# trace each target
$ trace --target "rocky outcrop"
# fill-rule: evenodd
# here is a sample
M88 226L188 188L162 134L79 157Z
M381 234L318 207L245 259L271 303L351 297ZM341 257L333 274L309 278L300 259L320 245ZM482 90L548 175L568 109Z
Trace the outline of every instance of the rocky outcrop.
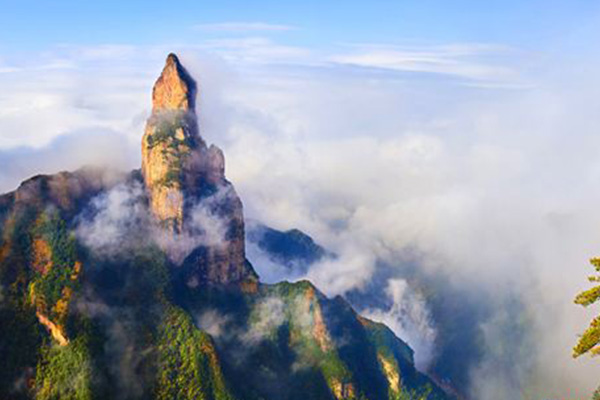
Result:
M170 54L162 73L154 85L152 97L152 114L148 120L142 143L142 172L149 196L151 212L160 222L175 232L183 230L185 194L190 179L200 175L195 161L201 158L206 146L199 137L194 109L196 90L196 83L183 68L175 55Z
M57 342L61 346L65 346L70 342L64 333L62 328L54 323L50 320L44 315L39 312L36 312L36 315L40 323L47 328L51 335Z
M378 359L383 371L388 382L390 392L398 397L401 391L401 384L400 375L398 369L397 364L394 359L390 359L385 357L382 353L378 353Z
M324 320L322 308L315 288L311 285L309 285L304 294L305 301L300 312L303 315L311 315L312 336L318 345L320 349L324 352L331 350L332 346L332 341Z
M188 284L193 286L202 282L216 284L240 283L248 279L256 279L254 272L245 258L244 227L242 204L231 184L225 178L225 161L222 151L214 145L207 147L199 133L195 107L197 84L179 61L176 55L170 54L167 58L165 66L153 89L152 115L148 119L142 142L142 173L149 200L150 211L158 223L178 240L178 236L192 240L207 234L205 225L198 221L198 214L207 214L225 228L221 240L200 243L184 261L183 275Z
M62 172L52 175L37 175L22 182L15 192L8 193L0 196L0 222L4 213L13 208L18 209L43 209L49 207L57 209L67 218L74 216L89 200L103 191L108 189L124 179L125 175L117 172L93 167L85 167L73 172Z
M197 87L195 82L180 63L178 57L172 53L168 55L166 63L161 75L156 82L152 92L153 112L176 111L193 111L195 107L195 99Z

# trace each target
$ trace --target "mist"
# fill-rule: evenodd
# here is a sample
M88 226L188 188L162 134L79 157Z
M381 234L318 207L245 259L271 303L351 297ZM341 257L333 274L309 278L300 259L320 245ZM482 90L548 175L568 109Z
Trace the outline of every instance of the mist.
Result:
M590 258L599 254L600 216L596 204L600 194L599 134L600 116L595 109L600 83L595 74L600 62L591 56L583 62L566 54L526 55L519 65L502 65L500 77L492 73L474 78L446 71L398 70L365 63L370 59L331 54L322 59L268 59L241 63L230 50L221 54L190 47L178 49L183 63L200 83L198 107L201 135L225 150L227 175L244 201L245 216L278 229L300 228L338 257L313 264L304 276L289 276L265 263L258 252L248 252L255 269L274 280L307 278L329 296L361 293L379 297L375 302L353 305L370 317L386 323L415 349L418 368L428 371L441 363L439 345L445 333L431 298L441 292L471 315L468 327L482 339L481 353L467 361L468 395L476 399L585 397L597 387L600 366L589 358L572 359L570 350L594 313L573 305L573 296L586 286ZM118 85L133 66L143 66L144 76L156 76L164 57L162 46L147 53L134 49L115 64L103 65L112 72L99 76L90 93L99 93L89 114L105 115L112 134L100 135L108 145L100 152L79 134L86 124L73 118L67 125L49 122L26 133L21 142L14 138L0 153L0 188L10 190L30 174L52 172L87 164L88 156L97 152L109 158L98 162L130 168L140 163L134 149L142 135L152 79L123 88ZM0 122L0 133L21 125L18 118L32 118L37 110ZM58 89L64 99L78 98L81 88L68 85ZM37 130L56 133L39 146L31 140ZM73 101L62 101L67 116L74 115ZM85 65L68 73L81 77L87 72ZM112 103L117 94L135 101ZM11 104L11 94L4 93L1 104ZM57 88L42 88L46 94L56 93ZM270 43L260 42L263 56ZM56 118L63 112L53 107ZM29 148L14 149L15 143Z
M586 277L591 270L587 261L597 253L600 222L596 208L598 168L595 154L600 144L595 129L599 121L593 106L599 85L592 68L560 63L517 88L472 87L453 80L411 80L409 76L393 74L386 79L369 71L355 71L333 78L328 70L304 71L291 77L278 75L279 80L259 75L217 96L226 112L203 115L206 137L221 144L227 156L227 172L243 199L247 216L279 229L300 228L339 257L312 266L306 276L329 296L364 290L377 275L379 260L396 267L400 276L408 264L416 264L426 282L441 274L454 289L452 300L483 311L474 313L469 322L483 342L481 352L468 366L469 383L467 394L476 399L560 397L577 398L590 395L597 385L598 367L590 358L571 359L571 349L594 313L573 305L573 295L586 286ZM443 360L436 359L436 337L445 335L427 309L415 315L400 312L403 300L392 298L392 305L361 310L373 318L387 323L415 349L420 368L427 370ZM250 257L260 275L264 259ZM393 275L379 291L380 297L389 296L386 290ZM444 289L433 285L424 289L433 292Z

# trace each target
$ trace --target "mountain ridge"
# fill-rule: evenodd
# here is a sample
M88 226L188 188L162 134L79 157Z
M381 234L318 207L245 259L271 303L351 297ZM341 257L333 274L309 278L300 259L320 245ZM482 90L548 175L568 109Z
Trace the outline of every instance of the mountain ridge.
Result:
M262 284L245 254L245 230L242 203L225 174L225 159L219 147L206 145L199 133L195 110L197 85L174 54L170 54L153 90L153 108L142 139L142 169L120 174L90 168L33 177L22 183L16 191L0 196L0 282L4 299L0 312L0 357L8 362L0 372L0 394L7 398L65 399L122 398L192 399L451 399L432 380L415 369L412 350L386 327L359 316L341 296L330 300L308 281Z

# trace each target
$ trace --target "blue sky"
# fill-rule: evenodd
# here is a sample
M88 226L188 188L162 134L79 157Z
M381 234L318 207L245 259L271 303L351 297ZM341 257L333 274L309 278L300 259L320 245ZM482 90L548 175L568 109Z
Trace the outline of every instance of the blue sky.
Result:
M206 31L200 32L192 27L201 24L232 22L257 22L298 28L287 32L275 32L287 43L319 47L338 42L363 42L394 43L413 40L439 42L490 42L532 49L547 48L596 20L600 6L597 1L587 0L476 1L470 0L445 1L441 0L405 1L286 1L222 1L214 2L181 0L175 3L162 1L123 1L117 0L95 1L59 1L2 0L0 19L0 44L5 51L41 49L54 44L143 44L188 43L216 34Z

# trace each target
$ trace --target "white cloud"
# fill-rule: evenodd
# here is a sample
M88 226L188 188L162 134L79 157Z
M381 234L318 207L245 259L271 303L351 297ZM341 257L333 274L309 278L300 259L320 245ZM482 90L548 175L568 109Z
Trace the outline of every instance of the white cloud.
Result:
M572 305L572 295L584 287L589 270L586 259L597 254L600 222L597 206L600 164L597 160L599 116L593 106L600 88L591 59L582 72L579 62L544 60L531 84L514 91L494 90L494 84L520 83L522 70L495 58L505 50L485 47L409 48L366 46L323 54L261 38L211 40L183 48L186 65L206 65L199 75L201 91L200 113L202 133L225 150L228 174L244 202L246 215L283 229L295 227L303 229L341 258L316 265L308 274L329 294L343 293L371 282L379 258L393 265L409 260L428 273L448 275L452 284L467 292L473 287L483 288L491 300L516 292L529 306L536 340L527 356L534 358L535 374L527 384L540 397L569 396L576 390L588 393L597 383L598 365L584 360L571 360L570 349L592 315ZM134 50L109 49L88 52L80 59L80 49L62 49L58 57L40 57L30 63L46 64L53 60L67 60L77 68L0 75L0 148L29 145L41 148L61 134L96 126L107 127L124 139L116 145L140 143L152 85L170 48L158 46ZM2 187L7 189L31 174L84 163L77 146L52 153L47 160L31 152L29 167L22 156L19 168L1 168ZM496 341L503 318L485 321L486 337ZM457 86L454 78L473 81L477 87ZM378 67L384 72L350 68L353 64ZM397 71L427 72L425 77L410 74L399 78ZM132 157L131 166L139 165L139 158ZM472 367L485 372L487 364Z
M213 338L218 339L223 335L232 333L228 329L227 325L230 321L230 317L222 314L215 310L206 310L196 318L196 322L198 327L213 337Z
M372 84L361 96L374 96L370 112L379 106L381 114L393 112L392 104L381 105L387 89L377 82L399 79L396 73L399 69L426 72L449 79L460 78L463 85L475 85L479 87L520 87L524 84L521 76L514 71L513 65L500 56L508 52L501 47L476 44L402 48L380 45L337 46L332 52L319 52L311 48L287 44L264 37L243 36L234 38L226 37L203 40L194 45L176 45L136 46L111 44L94 46L60 45L38 54L18 54L0 63L0 69L6 64L6 73L0 74L0 84L3 89L0 98L0 148L28 145L34 147L44 146L57 136L73 131L86 129L91 126L113 130L126 136L134 144L150 108L150 86L158 74L168 52L175 51L191 59L200 59L200 65L210 64L216 67L210 73L211 80L218 68L246 70L262 76L269 84L268 90L274 89L273 83L277 81L281 84L280 89L289 84L289 90L301 90L304 83L314 86L313 77L349 77L363 75L364 80L370 79ZM371 65L381 69L375 73L364 67L360 73L351 69L355 65L367 66ZM324 87L319 96L332 100L336 95ZM407 99L396 99L398 107L415 107ZM315 116L326 115L326 108L312 110ZM362 118L361 110L347 110L356 118ZM288 79L292 73L298 80ZM346 128L330 132L344 132ZM227 78L237 77L235 72ZM261 96L269 94L266 90Z
M390 279L384 292L391 299L392 305L388 310L376 309L369 309L362 312L366 317L385 324L399 337L408 343L415 352L415 364L419 370L426 371L433 358L435 350L435 339L437 333L433 325L433 319L423 297L418 293L413 291L404 279Z
M230 62L249 64L263 64L295 63L304 64L309 61L312 51L307 48L280 44L270 39L262 37L245 37L241 38L224 38L207 40L200 44L200 48L212 51L221 56Z
M512 67L488 60L486 58L511 55L516 58L517 53L504 47L479 44L453 44L455 45L409 47L374 45L353 46L351 51L333 55L328 58L333 62L345 65L386 70L390 71L423 73L444 75L469 80L473 84L482 82L499 86L500 83L513 84L521 79L517 71Z
M277 297L270 297L263 299L255 308L251 320L252 322L248 330L241 333L240 337L242 340L250 345L255 345L265 338L276 333L276 331L285 321L286 316L285 313L286 310L285 305L281 299Z
M220 187L218 191L211 195L202 199L192 206L189 215L190 219L188 229L181 233L173 233L167 230L159 229L153 232L154 238L167 253L172 261L180 265L192 251L200 246L208 246L215 247L224 245L226 243L227 221L217 213L215 205L223 204L223 199L231 194L231 187Z
M108 167L118 171L126 171L136 167L139 150L137 144L130 143L125 136L115 131L90 127L84 130L72 132L53 139L48 145L37 148L26 146L8 149L0 149L0 193L13 190L26 178L41 173L54 173L65 170L75 170L85 165L90 166Z
M142 244L153 242L161 246L173 262L180 264L192 251L200 246L215 247L226 243L227 222L215 212L215 204L222 204L223 198L231 195L231 187L221 187L217 192L199 201L190 208L189 229L182 233L174 233L155 224L151 217L145 201L145 191L139 182L125 182L118 185L92 199L90 206L78 216L76 231L79 238L86 246L98 253L108 257L127 253L131 247L138 247Z
M0 66L0 74L9 73L19 71L19 69L18 68L10 67L4 67Z
M517 338L500 334L504 318L481 321L490 345L503 338L502 346L514 351L515 362L532 362L533 375L516 388L548 397L568 396L576 390L588 393L597 385L598 366L584 360L571 360L570 349L592 315L572 305L572 296L586 284L587 258L596 254L600 235L600 216L597 212L599 166L595 154L600 145L595 129L600 121L591 104L600 83L591 76L565 75L558 80L540 76L528 90L491 92L485 95L476 89L459 89L444 82L401 81L312 75L270 81L260 77L226 94L221 100L233 104L227 124L216 125L206 134L221 141L228 159L228 174L244 201L246 214L282 230L297 227L313 235L325 247L342 255L342 261L317 264L308 274L327 294L341 293L368 283L373 277L376 257L394 265L407 261L416 262L427 274L448 276L451 284L466 292L479 287L489 297L480 299L504 313L504 297L516 295L524 301L536 341L522 354ZM510 383L516 374L500 362L492 364L502 378L473 390L479 393L493 393L492 385ZM573 92L574 82L587 82L585 93ZM472 367L485 373L487 363Z
M0 57L0 74L6 74L19 71L19 68L16 67L11 65L7 65L2 57Z
M349 240L348 242L342 241L344 245L342 248L336 248L337 257L333 258L326 258L318 262L312 266L306 276L302 278L313 282L317 287L322 289L327 296L334 296L344 294L352 289L361 288L369 280L375 269L375 256L370 249L362 248Z
M144 192L140 183L120 184L108 191L94 198L91 203L91 210L94 214L90 221L84 216L80 217L76 231L78 238L87 246L99 254L110 256L118 252L123 252L130 241L133 233L137 233L134 237L139 238L139 228L148 222L148 213L143 201Z

